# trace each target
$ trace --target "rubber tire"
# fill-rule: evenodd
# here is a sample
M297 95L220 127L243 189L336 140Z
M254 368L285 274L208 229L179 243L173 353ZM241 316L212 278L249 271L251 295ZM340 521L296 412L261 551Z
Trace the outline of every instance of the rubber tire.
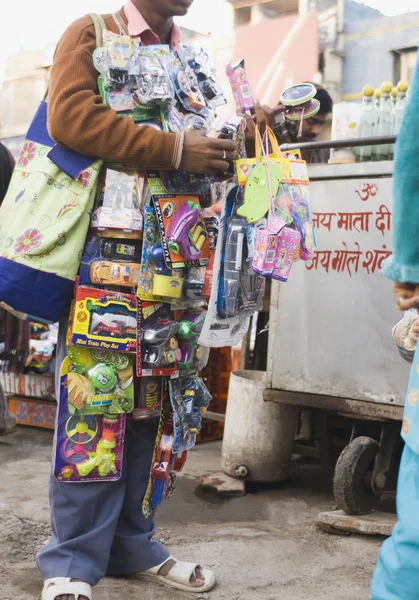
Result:
M340 509L350 515L360 515L367 514L376 508L380 502L380 497L374 493L368 485L365 479L366 473L373 468L375 458L378 451L379 445L376 440L365 436L361 436L356 438L344 449L339 458L336 465L334 474L333 485L334 494L336 503Z

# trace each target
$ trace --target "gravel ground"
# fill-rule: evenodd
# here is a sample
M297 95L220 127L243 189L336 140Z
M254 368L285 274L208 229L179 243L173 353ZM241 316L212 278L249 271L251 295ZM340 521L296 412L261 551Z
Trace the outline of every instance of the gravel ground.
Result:
M368 600L370 579L382 539L357 536L332 536L318 530L314 524L318 512L333 509L333 499L316 466L309 463L295 463L292 480L286 484L254 490L245 497L224 501L197 491L199 476L219 470L220 444L211 442L192 451L185 472L179 477L177 493L159 512L157 536L177 557L202 562L216 571L219 584L210 595L194 596L214 600ZM17 434L0 439L1 476L0 491L0 600L39 600L42 583L34 561L34 555L50 534L48 519L48 491L49 459L52 441L52 433L20 427ZM129 579L106 578L95 590L95 600L128 599L133 600L179 600L191 597L186 594Z

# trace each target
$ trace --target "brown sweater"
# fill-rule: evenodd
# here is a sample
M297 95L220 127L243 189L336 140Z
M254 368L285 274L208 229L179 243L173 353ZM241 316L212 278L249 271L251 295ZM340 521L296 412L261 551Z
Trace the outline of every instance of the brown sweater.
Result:
M48 127L51 137L59 144L89 156L99 157L109 161L136 164L146 167L170 168L175 166L179 141L179 137L175 134L161 132L149 126L137 126L132 119L118 115L104 104L98 90L98 73L93 64L92 55L96 45L95 29L91 17L85 16L74 22L66 31L59 42L55 53L51 76L48 104ZM107 29L119 34L119 29L111 15L103 15ZM118 14L126 24L126 18L123 8Z

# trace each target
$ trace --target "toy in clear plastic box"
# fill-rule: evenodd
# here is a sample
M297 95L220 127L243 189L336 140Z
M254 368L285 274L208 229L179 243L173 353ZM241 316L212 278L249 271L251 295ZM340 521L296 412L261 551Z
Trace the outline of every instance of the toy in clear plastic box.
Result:
M124 239L107 239L95 236L90 236L85 245L81 262L80 271L80 285L97 285L103 287L125 287L132 288L138 286L140 276L141 244L137 242Z
M60 390L60 396L58 408L57 435L55 447L54 474L59 481L72 483L83 482L114 481L120 479L122 468L126 414L110 415L95 415L71 414L69 408L67 386L67 373L68 365L65 360L61 369Z
M198 344L198 340L204 324L206 316L206 312L201 310L190 310L182 313L179 319L179 327L177 333L177 337L179 341L179 347L181 354L178 363L180 369L188 370L192 369L201 370L205 367L208 361L209 353L206 348Z
M144 210L144 230L142 256L139 282L137 295L141 300L148 301L175 303L181 298L184 281L181 275L181 271L175 271L167 267L164 258L162 243L156 213L153 206L146 206Z
M167 379L160 376L152 376L150 377L142 377L137 380L138 388L136 391L134 408L132 414L132 420L142 420L160 417L163 402L165 396L168 392L167 385Z
M144 189L144 178L135 171L126 169L120 170L111 166L107 166L102 171L99 180L97 197L92 217L91 226L99 237L118 238L139 239L142 237L143 219L140 207Z
M134 359L129 355L101 349L95 350L70 345L67 350L68 360L68 373L67 377L69 410L71 414L111 414L128 413L132 411L134 404Z
M168 63L170 55L169 45L160 45L158 46L140 46L137 51L138 69L138 73L136 76L136 89L133 94L134 101L141 106L164 106L170 104L174 98L174 92L168 72Z
M272 278L285 282L287 281L293 265L298 255L301 237L299 232L286 226L280 233L278 238L275 262L275 267L272 273Z
M157 375L162 376L174 375L178 369L177 365L178 361L181 357L181 353L176 335L178 332L179 324L173 320L171 312L164 304L144 302L141 302L138 309L138 325L137 362L137 375L140 377Z
M207 265L210 252L207 233L199 202L199 198L194 196L177 196L172 198L153 198L159 225L165 262L168 267L173 269L194 266Z
M69 336L68 341L69 345L73 345L99 349L110 350L117 352L136 352L137 326L137 311L136 298L132 295L114 291L78 286L75 290L75 295L69 330Z
M265 289L265 280L253 270L249 255L254 253L249 251L249 227L252 227L244 217L240 217L234 213L235 207L230 203L226 208L226 228L224 248L221 260L221 275L218 296L218 314L221 318L239 315L250 315L262 309Z

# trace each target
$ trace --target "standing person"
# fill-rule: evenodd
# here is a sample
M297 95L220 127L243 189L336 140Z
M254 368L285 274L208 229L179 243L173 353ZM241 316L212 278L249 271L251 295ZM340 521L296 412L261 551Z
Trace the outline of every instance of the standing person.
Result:
M392 536L383 543L371 587L371 600L416 600L419 596L419 409L414 396L410 394L405 404L405 411L402 430L405 446L400 466L397 490L397 507L398 521L393 530ZM394 294L399 310L406 310L419 307L419 118L417 111L417 99L419 92L419 62L413 77L410 96L397 142L395 155L393 226L393 254L384 265L383 274L394 281ZM417 353L412 368L410 386L418 388ZM417 331L413 328L412 333L415 344ZM417 392L417 388L410 391Z
M45 580L42 600L92 600L92 588L105 574L116 575L138 574L139 578L156 581L168 586L190 592L209 591L215 584L215 574L195 564L178 561L160 544L152 540L155 529L153 519L144 517L141 508L148 481L157 428L157 420L140 422L127 421L122 479L111 483L88 483L66 484L51 478L50 493L53 536L37 555L38 565ZM165 133L148 126L137 126L131 118L118 116L102 102L97 85L98 74L93 64L92 55L96 45L94 25L88 16L73 23L66 31L58 44L52 69L48 107L48 124L50 136L58 143L86 155L99 157L111 162L128 163L156 169L182 169L193 173L214 174L229 167L227 162L235 159L236 144L230 141L207 138L203 135L191 133L179 134ZM168 44L175 51L180 40L180 32L172 17L185 15L194 0L128 0L125 6L115 13L103 16L107 30L140 38L143 45ZM57 366L65 355L65 326L60 331L57 353Z
M15 163L12 156L6 147L0 143L0 206L5 196L10 182ZM16 428L14 420L8 409L7 400L1 385L0 386L0 436L14 432ZM4 310L0 308L0 328L3 328L6 316Z

